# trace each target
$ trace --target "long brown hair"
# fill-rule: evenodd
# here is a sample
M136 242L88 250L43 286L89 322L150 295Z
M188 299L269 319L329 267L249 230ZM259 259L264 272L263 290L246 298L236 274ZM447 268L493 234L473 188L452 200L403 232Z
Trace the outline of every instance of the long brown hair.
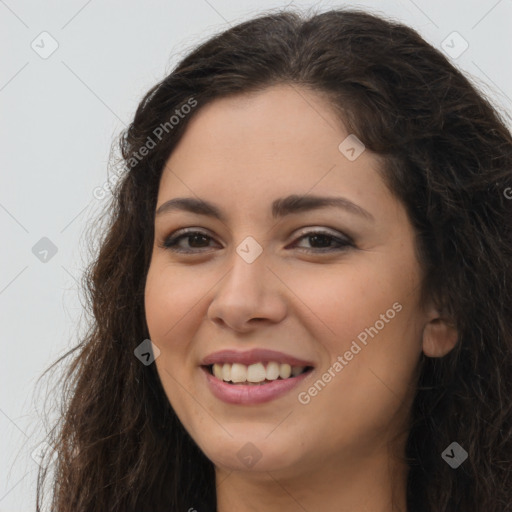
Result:
M144 313L144 287L153 244L154 214L161 171L189 122L204 104L226 96L254 91L280 83L309 88L325 96L350 131L383 160L382 177L405 207L417 234L418 255L425 272L424 297L433 297L458 328L458 345L444 358L421 357L421 368L406 453L410 469L406 488L409 512L503 512L512 510L512 137L502 115L445 56L405 25L361 11L341 9L306 15L290 11L262 15L233 27L198 46L143 98L129 127L120 136L123 171L102 217L100 248L83 278L93 322L80 344L58 361L74 356L65 375L63 413L50 438L57 455L52 478L52 511L58 512L187 510L201 501L216 508L214 467L182 427L164 393L154 364L145 366L134 355L135 348L149 336ZM466 462L453 470L440 455L454 441L469 453ZM38 511L44 497L43 485L49 478L43 467L38 479ZM183 114L177 122L169 121L177 109ZM141 147L152 147L141 157Z

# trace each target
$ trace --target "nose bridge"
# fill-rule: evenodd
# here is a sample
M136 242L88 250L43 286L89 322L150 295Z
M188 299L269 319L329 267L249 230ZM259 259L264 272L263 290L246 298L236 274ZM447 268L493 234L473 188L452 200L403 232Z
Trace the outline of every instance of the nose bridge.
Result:
M268 255L253 237L247 237L233 251L230 263L230 269L218 285L209 308L208 316L212 319L221 320L232 328L241 329L252 319L268 319L277 322L285 313L284 299L279 289L279 281L267 267L268 262Z
M231 264L231 269L226 277L226 289L231 293L240 294L244 297L254 299L262 294L268 285L268 270L266 266L268 262L268 254L258 242L252 237L246 237L236 248L232 255Z

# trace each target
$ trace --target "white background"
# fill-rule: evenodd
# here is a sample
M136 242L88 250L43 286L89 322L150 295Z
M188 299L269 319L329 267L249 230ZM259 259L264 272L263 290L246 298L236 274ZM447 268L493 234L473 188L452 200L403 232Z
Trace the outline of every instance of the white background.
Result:
M163 77L188 50L211 35L267 9L283 7L290 1L189 0L185 2L155 0L151 2L79 0L37 2L33 0L0 0L1 65L0 82L0 127L1 153L0 224L2 239L0 274L1 379L0 412L0 512L34 510L37 465L30 455L46 435L39 419L47 389L40 383L36 392L36 380L49 364L78 341L81 307L78 290L81 273L87 263L84 230L103 202L93 197L93 189L106 183L109 148L114 137L129 123L144 92ZM498 107L512 113L512 0L420 0L349 2L295 2L292 6L308 8L314 5L321 11L340 5L368 6L372 11L388 14L412 26L436 48L455 30L470 46L454 61ZM42 237L48 237L57 248L57 254L42 263L31 250ZM33 41L42 51L51 49L51 40L39 34L46 31L58 42L58 49L45 60L30 47Z

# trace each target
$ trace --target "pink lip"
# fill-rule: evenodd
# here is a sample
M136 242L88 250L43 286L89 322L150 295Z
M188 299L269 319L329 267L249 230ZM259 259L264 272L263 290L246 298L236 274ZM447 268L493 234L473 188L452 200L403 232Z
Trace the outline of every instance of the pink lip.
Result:
M238 363L248 365L260 362L266 363L267 362L274 361L283 364L287 363L291 366L313 366L313 363L291 356L281 352L265 349L253 349L251 350L242 352L234 350L222 350L209 355L201 363L202 366L208 366L216 363L220 364L227 363Z
M290 391L307 377L308 377L311 371L287 379L272 381L267 384L259 385L230 384L219 379L209 373L208 369L203 367L201 370L204 375L210 390L215 397L225 402L232 404L246 405L264 403L278 398Z

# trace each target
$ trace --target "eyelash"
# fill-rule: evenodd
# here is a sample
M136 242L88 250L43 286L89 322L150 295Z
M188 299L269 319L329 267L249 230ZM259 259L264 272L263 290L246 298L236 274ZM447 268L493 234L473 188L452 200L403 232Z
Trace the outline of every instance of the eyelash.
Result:
M195 250L177 248L178 242L182 239L190 238L194 235L200 235L209 239L213 238L204 232L189 227L189 229L181 230L166 238L160 245L160 247L175 252L188 254L205 252L202 247ZM342 238L337 237L330 233L322 230L313 230L306 232L302 232L297 240L320 235L335 241L339 243L339 247L329 248L319 248L315 249L299 248L301 250L308 253L324 253L336 251L344 251L351 247L355 247L354 243L349 237L345 236Z

